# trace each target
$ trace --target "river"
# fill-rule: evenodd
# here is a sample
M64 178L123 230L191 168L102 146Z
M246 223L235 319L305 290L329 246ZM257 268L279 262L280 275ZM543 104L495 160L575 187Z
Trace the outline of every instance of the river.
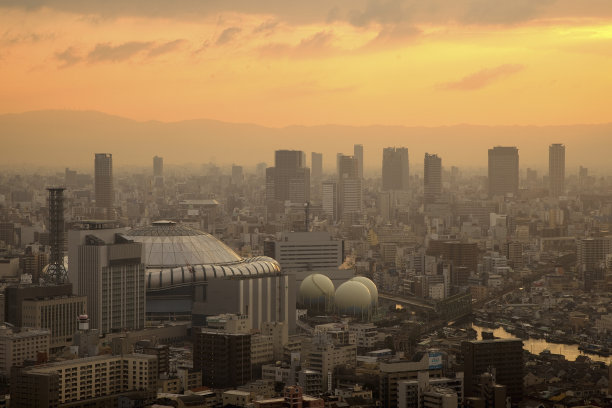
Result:
M578 344L564 344L550 343L543 339L538 339L530 338L527 340L523 340L523 348L533 354L538 354L547 349L554 354L561 354L569 361L573 361L580 355L587 355L591 360L603 362L609 365L612 361L612 357L606 357L590 354L582 353L578 348ZM495 336L501 338L514 338L517 337L507 332L502 326L494 329L479 326L472 324L472 328L477 332L477 339L482 339L481 335L482 331L492 331Z

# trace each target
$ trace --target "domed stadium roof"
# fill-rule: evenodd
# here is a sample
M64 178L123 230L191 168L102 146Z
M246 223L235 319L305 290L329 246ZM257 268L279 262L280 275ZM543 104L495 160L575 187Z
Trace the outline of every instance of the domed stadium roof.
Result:
M154 267L158 268L205 264L223 264L241 262L242 258L226 245L210 234L170 221L156 221L151 226L134 228L125 234L130 239L143 244L143 263L149 268Z
M134 228L123 234L126 238L142 244L143 248L143 262L147 269L147 290L161 290L180 286L184 286L213 279L229 277L244 277L255 275L278 274L281 269L277 261L267 257L259 257L244 259L222 242L210 234L170 221L156 221L151 226Z

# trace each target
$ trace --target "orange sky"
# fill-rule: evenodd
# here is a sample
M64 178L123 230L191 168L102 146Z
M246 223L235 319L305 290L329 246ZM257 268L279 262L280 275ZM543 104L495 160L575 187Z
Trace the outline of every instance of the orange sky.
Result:
M247 122L273 126L337 123L354 125L385 124L438 126L462 123L494 125L511 124L545 125L610 122L612 86L612 2L608 0L428 0L353 0L290 2L285 0L133 1L84 2L75 0L7 0L0 4L0 114L42 109L96 110L142 120L172 121L195 118L209 118L232 122Z

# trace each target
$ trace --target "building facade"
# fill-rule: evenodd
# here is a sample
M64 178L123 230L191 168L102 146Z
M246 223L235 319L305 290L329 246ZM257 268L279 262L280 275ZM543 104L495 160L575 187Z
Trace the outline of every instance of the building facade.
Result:
M509 194L517 195L519 188L519 155L517 147L505 147L497 146L488 150L488 191L490 197L497 196L502 196Z

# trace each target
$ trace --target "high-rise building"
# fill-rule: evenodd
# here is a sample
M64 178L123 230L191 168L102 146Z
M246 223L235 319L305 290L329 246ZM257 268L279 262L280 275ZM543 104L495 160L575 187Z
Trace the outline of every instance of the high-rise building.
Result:
M440 198L442 190L442 169L441 158L434 154L425 153L424 166L424 201L425 205L434 203Z
M319 180L322 176L322 165L323 157L322 153L320 153L312 152L311 157L311 175L313 180Z
M103 218L110 219L114 217L113 205L114 201L113 179L112 168L112 154L106 153L97 153L95 156L95 193L96 207L100 209L100 214Z
M214 388L233 388L245 384L251 380L251 334L243 333L231 333L219 330L201 329L194 335L193 360L193 367L202 371L202 384Z
M496 340L464 341L461 346L464 362L464 375L465 397L471 397L478 396L477 388L483 374L492 373L496 383L507 387L507 392L513 403L519 403L523 397L523 373L524 369L523 352L523 342L519 339L494 339Z
M599 237L579 239L576 244L577 246L577 258L576 267L578 272L581 276L586 272L604 268L604 264L607 256L612 253L612 236L606 236L604 237Z
M288 200L294 203L304 203L310 201L310 169L305 166L305 155L302 151L284 150L279 150L275 152L275 167L266 169L266 197L267 201L274 200L283 202Z
M363 158L363 145L359 144L355 144L354 147L354 156L357 161L358 170L358 174L356 175L360 178L363 178L363 169L364 165Z
M409 163L408 148L400 148L390 147L383 150L382 178L383 190L407 190L409 185Z
M153 161L153 175L156 177L163 177L163 159L162 157L154 156Z
M550 192L551 196L556 197L564 194L565 188L565 146L562 144L551 144L549 147L549 172Z
M92 328L100 330L104 333L127 329L142 329L145 323L145 267L141 261L142 251L142 243L134 242L119 234L127 231L115 222L92 222L81 222L69 231L69 257L70 261L69 276L75 294L87 296L87 306Z
M489 196L503 196L507 194L517 195L519 187L519 155L517 147L505 147L497 146L488 150L488 176Z
M238 165L233 164L232 167L231 180L232 184L237 185L238 185L242 184L244 180L244 176L243 167Z
M354 157L340 154L337 156L338 174L338 196L339 218L342 218L346 223L350 223L350 219L362 212L362 180L358 174L358 160Z
M322 207L323 211L332 222L338 221L338 183L333 180L323 182L322 187Z

